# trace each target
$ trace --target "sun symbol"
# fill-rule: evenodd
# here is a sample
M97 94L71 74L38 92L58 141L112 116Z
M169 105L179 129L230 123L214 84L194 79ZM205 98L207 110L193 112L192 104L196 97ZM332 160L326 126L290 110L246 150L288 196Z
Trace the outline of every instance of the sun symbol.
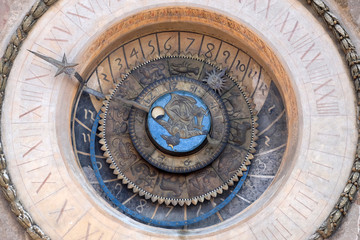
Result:
M208 86L219 93L223 90L225 79L221 78L225 75L226 68L219 72L218 73L214 67L213 70L208 72L206 72L206 77L204 80L208 85Z

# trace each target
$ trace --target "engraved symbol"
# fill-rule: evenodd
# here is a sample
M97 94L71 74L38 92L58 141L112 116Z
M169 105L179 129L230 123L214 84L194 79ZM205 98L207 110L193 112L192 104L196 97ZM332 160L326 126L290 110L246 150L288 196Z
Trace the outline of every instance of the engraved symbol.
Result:
M185 166L189 166L191 164L191 160L188 159L184 161L184 164Z
M171 99L164 108L165 112L169 117L168 121L163 120L161 116L165 115L155 115L159 117L154 119L157 122L168 131L171 136L161 135L161 136L166 142L172 148L180 143L180 138L185 139L200 135L206 135L207 131L202 130L204 126L202 125L202 121L204 117L207 113L205 109L200 107L196 106L196 101L194 98L187 96L182 96L177 94L171 93Z
M144 67L139 69L139 72L144 76L140 79L140 83L144 85L147 85L156 80L159 80L166 77L163 71L165 68L164 64L150 64L149 67Z
M197 67L191 67L189 62L185 61L181 62L183 63L177 64L172 64L170 67L171 74L176 75L187 76L191 76L191 74L196 75L194 76L198 75L199 71L199 68Z
M269 114L271 114L273 110L274 108L275 110L276 105L275 104L271 106L268 110Z
M265 144L266 146L270 146L269 143L271 139L267 136L265 136L266 140L265 139Z
M139 213L142 213L144 209L144 207L145 207L147 203L145 199L141 199L140 202L140 204L136 207L136 211Z
M220 92L223 90L225 79L221 78L225 75L225 72L227 68L223 69L221 72L217 73L215 68L212 68L214 69L210 72L206 72L207 78L203 80L215 91Z
M135 183L138 185L143 185L147 187L152 186L155 179L152 177L154 177L158 174L156 172L151 170L146 164L140 162L131 168L131 171L134 176L138 176L138 178Z
M244 144L246 140L246 134L249 129L251 129L251 125L249 122L246 122L242 123L235 123L232 127L231 125L229 140L236 143L240 145Z
M110 144L119 150L113 153L114 157L121 159L128 160L126 161L121 161L120 164L121 165L129 160L131 161L135 161L136 159L136 155L134 154L134 150L131 144L132 143L121 141L123 140L119 138L115 138Z
M211 187L211 179L215 178L217 177L215 173L207 170L200 173L189 179L189 183L195 188L198 190L202 190L207 189L210 185Z
M171 175L164 175L164 176L161 181L160 186L161 189L166 191L170 191L174 193L173 197L179 197L183 191L183 187L184 183L185 182L181 181L179 176Z

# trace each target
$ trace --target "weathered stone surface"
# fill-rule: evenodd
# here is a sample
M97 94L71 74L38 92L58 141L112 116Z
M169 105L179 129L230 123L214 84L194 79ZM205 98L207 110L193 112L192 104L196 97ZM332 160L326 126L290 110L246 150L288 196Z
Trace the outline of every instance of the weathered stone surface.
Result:
M10 39L16 27L35 0L0 0L0 55L4 52L7 41ZM354 44L359 50L360 46L360 9L359 0L328 0L330 7L335 4L339 8L335 11L340 20L345 22L346 29L351 36L354 42ZM4 198L2 194L0 194L0 235L2 240L10 240L15 239L24 240L29 238L25 231L16 220L13 214L10 210L9 204ZM359 231L359 214L360 208L358 204L353 204L341 227L331 239L334 240L347 240L358 239Z

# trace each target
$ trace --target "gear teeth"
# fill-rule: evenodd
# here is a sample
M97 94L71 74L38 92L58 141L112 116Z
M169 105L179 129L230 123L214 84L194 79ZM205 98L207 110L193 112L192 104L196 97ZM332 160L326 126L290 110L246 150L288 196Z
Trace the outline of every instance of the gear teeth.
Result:
M228 186L233 186L234 185L234 181L232 180L231 179L228 183Z
M144 195L145 199L147 199L147 200L151 198L151 195L148 193L146 191Z
M138 187L134 186L133 191L135 193L139 193L140 191L140 189Z
M236 174L233 178L234 183L235 182L238 182L239 180L238 176ZM242 174L241 170L240 173Z
M158 197L157 196L153 196L152 195L151 200L153 203L157 201L158 199Z
M210 194L211 197L215 198L217 195L217 191L212 191Z
M174 51L173 53L167 52L162 52L159 54L154 54L151 56L149 61L142 60L137 64L133 64L126 68L122 77L116 79L116 83L113 88L108 91L110 95L106 95L101 108L99 126L99 132L101 148L104 152L103 154L106 158L106 162L110 165L110 169L113 169L113 173L117 175L117 178L121 180L123 184L127 185L127 188L132 189L133 192L147 199L151 199L152 202L158 202L159 204L163 204L177 206L175 205L183 206L185 205L190 206L191 204L196 205L212 198L216 197L229 189L229 186L232 186L239 181L239 177L243 177L243 172L248 171L247 166L251 164L250 160L254 159L255 146L257 146L256 140L259 140L257 135L259 131L257 129L258 125L257 121L258 121L257 113L253 99L249 97L249 93L245 91L247 89L239 79L239 77L233 71L229 72L225 72L227 77L228 77L238 85L245 96L246 96L248 105L252 112L253 128L253 139L252 146L249 150L248 156L242 166L230 180L218 188L201 196L192 198L178 199L171 199L159 196L155 196L150 193L145 191L133 183L122 174L116 166L112 159L110 154L107 150L105 136L105 126L107 107L115 93L118 86L123 80L127 78L132 71L145 63L162 58L174 58L179 57L185 59L192 59L210 64L218 72L224 70L224 65L219 64L203 55L193 54L190 52L180 52Z
M185 55L186 58L192 58L193 57L191 53L189 52L188 51Z
M174 207L175 206L178 204L178 201L176 200L172 200L171 203Z
M205 195L204 197L206 200L210 200L211 199L211 195L209 194Z

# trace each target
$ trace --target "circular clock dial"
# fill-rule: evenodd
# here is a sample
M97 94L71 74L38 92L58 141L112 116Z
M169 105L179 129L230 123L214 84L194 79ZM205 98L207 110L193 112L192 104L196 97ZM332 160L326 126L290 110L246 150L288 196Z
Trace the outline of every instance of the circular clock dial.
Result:
M31 214L35 222L54 239L78 239L91 237L104 239L121 238L176 238L179 234L196 239L222 238L231 239L240 235L245 239L263 239L275 236L280 239L292 239L305 238L313 233L328 215L343 190L353 161L357 136L354 99L348 75L335 46L325 31L298 1L276 0L266 6L243 1L188 0L171 3L162 0L148 1L140 0L136 5L131 1L79 2L64 0L58 2L37 22L19 51L8 79L2 113L2 141L10 175L23 205ZM162 203L143 192L135 190L135 185L123 179L118 179L117 169L103 145L105 140L103 130L110 126L103 114L104 99L98 98L116 87L144 64L144 69L132 80L140 82L145 75L153 81L125 100L132 104L128 115L135 115L144 104L139 97L144 89L154 83L171 79L190 79L201 82L219 97L209 101L187 89L165 92L156 99L165 98L165 103L156 105L155 101L146 106L156 108L153 116L168 118L174 112L170 105L172 96L187 96L185 102L203 102L197 107L210 112L209 130L202 128L198 130L209 132L201 143L185 149L178 158L184 158L199 154L216 138L212 134L219 125L211 112L211 102L225 107L229 122L227 144L217 157L197 170L191 170L187 173L165 171L140 154L129 134L128 145L122 145L123 155L131 157L134 151L149 166L168 175L164 189L175 189L171 183L178 184L176 177L200 173L208 168L231 175L233 161L222 161L228 159L245 159L233 156L239 152L242 133L250 134L241 118L232 118L240 106L226 99L226 83L236 83L250 100L246 111L255 109L254 136L256 144L247 149L252 154L251 165L243 165L242 176L236 174L227 187L206 192L203 201L184 198L173 201L174 193ZM161 135L166 135L172 146L181 141L173 131L150 135L147 119L153 119L152 114L144 116L144 132L158 152L174 158L179 156ZM76 62L75 71L85 79L83 85L73 78L55 75L55 68L25 49L61 60L65 52L69 63ZM171 61L177 61L173 56L199 59L199 68L178 63L171 68ZM192 182L205 187L212 174L200 174L201 178ZM153 67L148 61L162 58L165 68ZM120 134L126 128L120 121L115 133ZM222 71L229 81L216 81ZM109 96L106 105L117 104ZM166 141L162 143L155 140L158 135ZM195 194L202 189L186 190ZM166 77L161 76L165 70L169 73ZM189 109L198 109L190 104ZM126 115L119 113L119 119ZM89 94L90 89L97 95ZM245 137L245 142L252 138Z
M220 69L217 64L204 57L203 58L180 55L176 51L171 55L149 60L116 78L109 79L114 85L108 87L110 95L100 108L100 126L97 134L101 139L95 137L89 148L101 149L98 154L104 156L104 160L98 160L97 155L85 157L82 150L78 157L87 177L101 182L110 177L119 180L97 190L115 206L139 221L162 227L196 228L215 224L240 212L247 206L261 196L277 172L286 146L287 136L286 115L282 98L276 86L261 66L247 54L239 54L241 49L233 48L231 52L227 49L225 56L239 55L233 60L234 70L231 74L238 72L248 81L239 81L229 76L230 71ZM78 152L84 144L84 127L88 112L97 113L94 106L97 100L84 91L79 97L74 112L74 147ZM136 47L127 50L127 43L123 43L103 60L89 77L88 84L95 79L99 83L98 88L105 85L104 79L98 78L99 72L107 76L111 76L112 66L107 59L120 59L119 52L135 52ZM179 32L159 32L149 35L155 37L161 34L165 38L184 35L208 39L208 46L219 40L210 36L178 31ZM243 90L249 88L252 96L261 93L261 98L250 99L250 94ZM97 121L90 121L87 126L90 130L97 126ZM149 34L129 42L144 41ZM257 127L262 130L259 140L256 135ZM129 194L134 206L129 205L129 198L122 198ZM261 156L255 155L255 145L258 151L262 152ZM172 211L164 215L160 212L166 212L170 205ZM114 193L118 187L122 186L119 192ZM143 204L148 210L141 211ZM257 117L255 107L260 111ZM179 221L179 216L183 216L183 221ZM260 145L254 143L257 138ZM251 102L258 102L257 107ZM215 213L218 218L214 222ZM138 196L131 196L132 192ZM247 65L241 63L247 61Z

